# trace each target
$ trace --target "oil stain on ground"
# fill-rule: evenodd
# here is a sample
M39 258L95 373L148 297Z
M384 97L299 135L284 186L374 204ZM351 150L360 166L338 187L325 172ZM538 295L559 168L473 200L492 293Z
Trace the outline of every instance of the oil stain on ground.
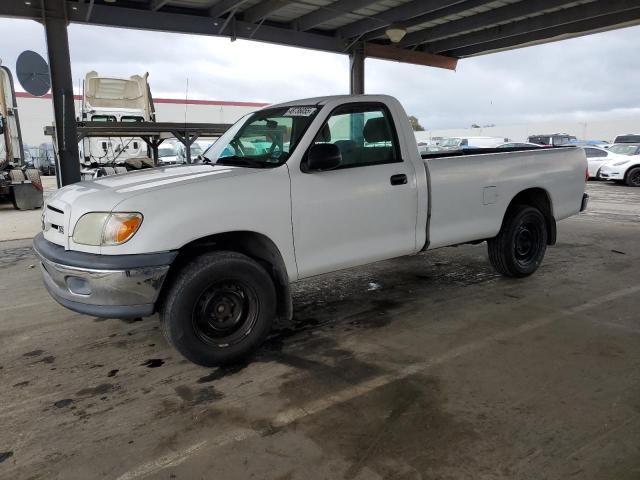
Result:
M104 383L97 386L88 388L82 389L75 394L81 396L91 396L104 395L111 392L115 390L115 388L113 384Z
M294 349L284 351L268 352L259 359L263 361L274 361L295 368L295 372L288 374L286 380L279 386L279 396L285 400L288 405L298 405L366 381L387 372L379 366L357 357L349 350L339 347L334 339L324 336L316 336L308 339Z
M464 453L478 438L471 425L457 420L444 409L445 399L437 378L420 375L416 375L395 381L352 400L335 406L315 416L310 417L299 426L303 431L331 456L340 456L350 464L343 478L352 479L357 477L366 469L376 472L380 478L448 478L447 472L470 460Z
M160 359L149 359L147 360L141 364L141 366L145 366L149 368L157 368L163 365L164 364L164 360Z
M192 405L196 405L218 400L224 397L224 395L211 386L195 389L185 385L181 385L174 388L176 393L183 401Z

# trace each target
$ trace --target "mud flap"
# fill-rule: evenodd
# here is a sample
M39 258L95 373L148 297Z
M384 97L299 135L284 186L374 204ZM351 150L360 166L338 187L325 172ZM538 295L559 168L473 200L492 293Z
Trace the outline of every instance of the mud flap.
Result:
M26 182L18 184L11 184L11 197L14 208L21 210L29 210L38 209L43 206L43 195L42 191L38 189L30 182Z

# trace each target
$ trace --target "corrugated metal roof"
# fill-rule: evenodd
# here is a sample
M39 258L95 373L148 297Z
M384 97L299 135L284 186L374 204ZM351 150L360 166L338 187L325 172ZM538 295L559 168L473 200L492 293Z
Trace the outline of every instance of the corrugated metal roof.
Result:
M360 43L373 45L378 52L383 45L393 47L390 52L406 49L412 52L435 52L458 58L502 50L636 24L640 24L640 0L369 0L137 0L95 1L66 0L69 19L73 22L224 36L235 38L248 38L275 43L329 51L344 52ZM0 14L41 19L40 2L0 1ZM407 35L398 43L392 44L385 32L392 25L407 29ZM407 55L399 54L398 58L408 62Z

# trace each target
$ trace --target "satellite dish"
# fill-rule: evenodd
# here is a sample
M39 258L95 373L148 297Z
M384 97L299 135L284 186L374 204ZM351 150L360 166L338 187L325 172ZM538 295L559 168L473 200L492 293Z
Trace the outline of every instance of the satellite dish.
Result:
M16 64L16 70L18 79L21 86L29 93L35 96L43 96L49 91L51 84L49 69L48 65L44 58L34 51L27 50L21 53L18 58Z

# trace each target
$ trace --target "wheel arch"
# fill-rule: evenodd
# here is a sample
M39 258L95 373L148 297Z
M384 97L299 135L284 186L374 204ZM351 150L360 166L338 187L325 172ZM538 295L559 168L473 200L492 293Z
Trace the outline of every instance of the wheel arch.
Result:
M262 265L273 280L277 296L277 313L279 318L286 320L292 319L293 309L288 275L285 262L276 244L269 238L263 234L251 231L232 231L210 235L194 240L181 247L178 251L178 255L172 264L162 289L163 291L173 283L173 279L179 270L192 259L199 255L217 250L232 251L246 255Z
M629 166L626 170L625 172L623 181L626 183L627 182L629 173L634 169L639 168L640 168L640 164L634 164L636 165Z
M503 222L512 207L516 205L526 205L537 208L544 216L546 223L548 234L547 245L555 245L557 236L556 221L553 212L553 204L548 191L540 187L533 187L521 191L512 198L506 210L503 218Z

